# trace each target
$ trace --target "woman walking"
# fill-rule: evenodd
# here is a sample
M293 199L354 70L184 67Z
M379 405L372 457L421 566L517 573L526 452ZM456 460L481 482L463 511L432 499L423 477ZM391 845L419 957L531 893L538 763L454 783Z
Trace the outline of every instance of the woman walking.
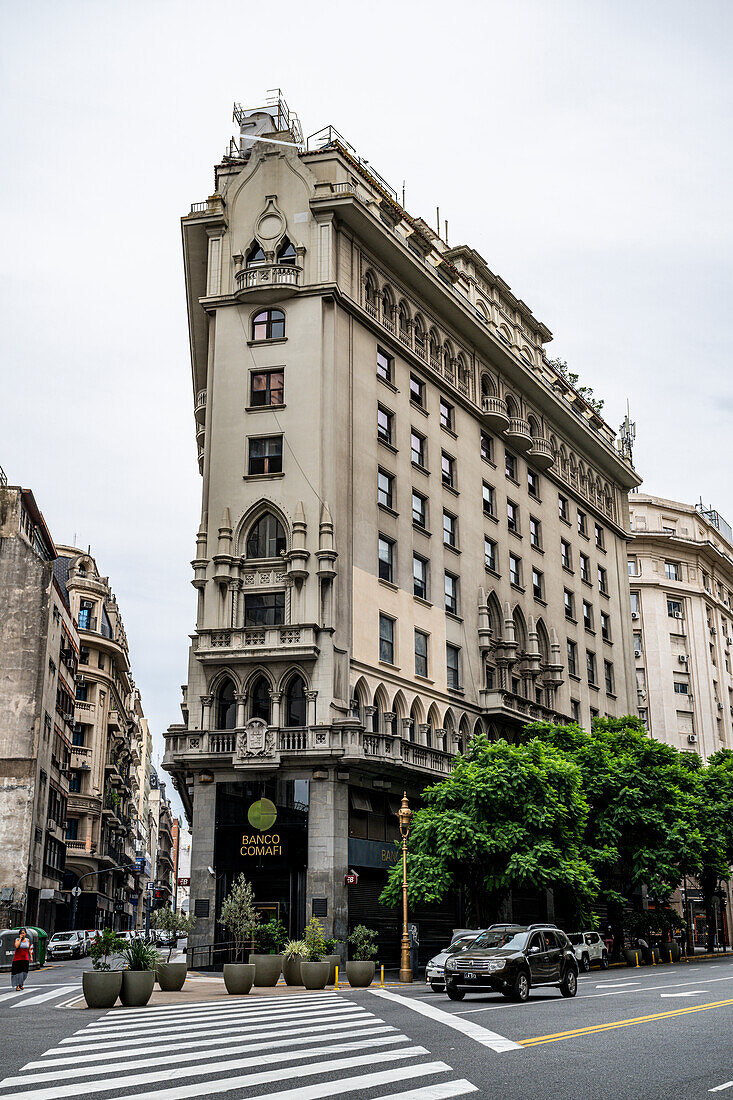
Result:
M22 991L28 974L30 964L33 960L33 949L31 941L25 928L20 928L18 936L15 941L15 950L11 970L11 983L16 991Z

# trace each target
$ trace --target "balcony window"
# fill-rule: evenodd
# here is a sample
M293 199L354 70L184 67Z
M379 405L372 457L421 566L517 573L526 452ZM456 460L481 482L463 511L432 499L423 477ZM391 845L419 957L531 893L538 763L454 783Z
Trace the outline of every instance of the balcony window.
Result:
M394 632L395 620L384 614L380 613L379 618L379 660L390 664L394 664Z
M393 432L393 414L382 406L378 406L378 439L387 444L392 446Z
M454 429L454 407L443 398L440 398L439 408L440 416L440 421L441 427L445 428L451 431Z
M457 518L445 510L443 513L443 544L455 549L457 545Z
M302 727L306 725L306 707L305 686L301 676L294 676L287 687L285 695L285 724L289 727Z
M279 309L269 309L259 312L252 320L252 341L259 341L285 338L285 314Z
M446 571L444 580L445 600L445 610L453 614L458 614L458 578L454 575Z
M254 407L279 406L283 404L284 394L284 373L282 369L278 370L251 372L251 383L250 404Z
M423 599L428 599L428 561L417 554L413 554L413 589L414 595Z
M249 691L250 711L250 717L260 719L269 724L271 711L270 686L268 681L261 675L255 682Z
M79 729L75 729L72 734L72 745L76 747L85 747L85 727L81 725Z
M513 554L509 554L509 564L510 582L517 587L521 587L521 561L519 557Z
M246 594L245 599L244 627L265 626L276 626L284 624L285 606L285 592L275 592L259 594Z
M507 501L507 520L508 528L510 532L518 533L519 529L519 506L511 501Z
M378 537L378 574L380 579L393 583L394 575L394 541L381 535Z
M410 374L410 398L412 402L421 408L424 408L425 400L425 386L424 382L413 374Z
M568 673L573 676L577 676L577 670L578 666L577 661L577 645L574 641L568 640L567 643L567 653Z
M250 475L275 474L282 472L282 436L274 436L272 437L257 437L249 440L249 456L248 471Z
M489 462L493 462L492 455L492 443L493 445L492 437L484 431L481 431L480 442L480 452L481 458Z
M89 686L86 682L76 684L75 695L76 700L85 702L88 700Z
M446 661L447 683L448 688L456 690L460 689L460 648L447 642L446 647Z
M514 455L507 451L505 454L505 469L506 477L514 481L517 481L517 460Z
M65 838L68 841L74 841L78 840L79 832L79 818L67 818Z
M569 619L574 619L574 594L570 591L564 588L564 601L565 617Z
M377 374L382 380L391 384L393 380L393 357L380 348L377 348L376 358Z
M236 728L236 705L234 685L230 679L226 679L220 686L217 692L216 703L216 730L228 730Z
M422 469L425 469L425 438L412 429L411 434L411 459L412 463Z
M286 538L283 526L274 514L266 511L252 526L247 537L245 551L246 559L272 559L280 557L286 550Z
M392 509L393 505L393 490L394 480L393 476L380 469L378 472L378 503L384 507Z
M484 541L484 549L485 567L496 572L497 545L494 541L485 536Z
M419 676L427 678L428 674L428 635L419 630L415 629L414 635L415 641L415 674Z
M427 501L425 497L413 489L412 494L412 515L413 523L420 528L425 529L427 524Z
M277 262L281 264L291 265L295 265L297 257L295 248L288 238L285 236L277 252Z
M444 486L455 488L455 460L444 452L442 452L441 457L442 482Z
M482 495L483 501L483 510L485 515L495 517L495 495L494 490L490 485L483 481Z

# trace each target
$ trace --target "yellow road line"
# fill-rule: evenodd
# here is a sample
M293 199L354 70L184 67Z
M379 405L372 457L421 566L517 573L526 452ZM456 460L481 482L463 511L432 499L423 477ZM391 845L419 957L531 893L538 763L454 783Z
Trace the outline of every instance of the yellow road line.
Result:
M527 1047L574 1037L580 1037L618 1028L632 1026L638 1024L692 1013L719 1007L733 1005L733 998L701 1005L697 1005L666 1012L589 1026L559 1033L550 1034L518 1041L520 1045Z

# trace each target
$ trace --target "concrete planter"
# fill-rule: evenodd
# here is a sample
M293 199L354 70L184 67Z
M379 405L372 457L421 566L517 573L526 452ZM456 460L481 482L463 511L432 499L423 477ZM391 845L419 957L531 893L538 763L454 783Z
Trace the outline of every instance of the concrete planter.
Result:
M633 949L629 948L625 948L623 951L624 958L628 966L635 967L637 964L637 958L639 966L644 965L644 959L642 949L638 948Z
M346 962L346 975L350 986L354 988L365 988L371 985L375 972L376 964L372 961L359 961L355 960Z
M329 974L327 982L327 985L333 985L335 982L335 970L337 965L339 968L340 977L343 973L343 965L339 955L326 955L323 961L329 962Z
M324 989L328 981L330 965L329 961L311 962L303 960L301 963L301 971L302 983L305 988L309 990L317 990Z
M302 984L301 973L300 969L302 960L300 956L292 956L290 957L284 957L282 970L285 981L288 986L298 986Z
M155 981L155 970L139 971L123 970L122 975L122 987L120 993L120 999L123 1005L130 1007L141 1007L147 1004L153 992Z
M159 986L162 991L180 991L183 987L187 974L187 964L184 962L163 962L156 965L156 976Z
M661 944L661 954L664 961L669 962L678 962L681 957L681 949L679 944L675 941L668 941Z
M223 966L223 976L227 992L232 995L244 995L250 992L255 976L255 964L228 963Z
M83 993L88 1007L96 1009L109 1008L113 1007L120 993L122 985L122 971L117 970L107 971L100 971L91 970L82 972L82 983Z
M250 954L249 959L250 964L254 964L255 969L254 986L272 988L277 984L283 965L283 955L272 955Z

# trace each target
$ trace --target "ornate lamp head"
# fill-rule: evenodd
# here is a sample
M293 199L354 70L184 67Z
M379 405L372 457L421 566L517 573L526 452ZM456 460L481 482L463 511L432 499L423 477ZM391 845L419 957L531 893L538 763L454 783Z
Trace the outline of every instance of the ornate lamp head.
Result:
M405 839L409 836L412 813L409 807L408 800L405 792L401 803L401 807L397 814L399 821L399 827L401 836Z

